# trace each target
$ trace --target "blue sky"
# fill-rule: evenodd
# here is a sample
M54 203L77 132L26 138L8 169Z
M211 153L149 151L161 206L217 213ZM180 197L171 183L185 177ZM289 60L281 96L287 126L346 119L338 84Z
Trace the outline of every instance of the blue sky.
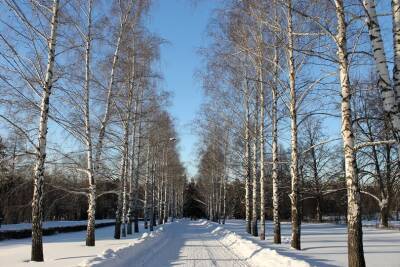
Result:
M189 175L194 175L196 172L196 144L197 140L196 136L192 131L191 123L199 110L203 97L201 86L201 82L194 75L196 70L200 68L202 64L201 58L197 53L198 49L205 46L208 42L207 37L207 25L214 9L215 9L220 1L210 0L197 1L195 5L193 0L156 0L153 5L150 11L150 17L147 22L150 31L169 41L161 47L161 53L160 70L164 78L162 85L165 89L173 93L172 105L168 108L175 120L180 140L179 146L182 160L185 164L188 170Z

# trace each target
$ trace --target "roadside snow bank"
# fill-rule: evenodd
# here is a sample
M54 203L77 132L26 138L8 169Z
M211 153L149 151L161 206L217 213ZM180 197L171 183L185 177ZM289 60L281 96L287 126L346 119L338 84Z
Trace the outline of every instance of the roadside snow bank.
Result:
M311 265L301 260L291 258L278 254L275 250L268 248L263 247L249 240L244 239L243 237L220 226L218 226L212 230L212 234L216 235L221 243L225 246L231 250L238 256L245 259L252 266L263 266L286 267L310 267ZM217 225L209 223L210 225L215 227Z
M140 259L140 262L136 262L137 265L141 266L141 264L146 261L148 257L152 256L155 251L153 247L159 247L159 243L162 243L162 238L161 238L164 233L164 227L169 225L165 224L167 225L161 226L154 231L149 233L147 232L143 233L141 237L133 241L127 245L119 247L115 249L108 249L96 257L83 261L79 266L83 267L92 266L112 266L116 267L121 266L131 266L133 262L127 263L132 259ZM156 242L158 244L155 246Z

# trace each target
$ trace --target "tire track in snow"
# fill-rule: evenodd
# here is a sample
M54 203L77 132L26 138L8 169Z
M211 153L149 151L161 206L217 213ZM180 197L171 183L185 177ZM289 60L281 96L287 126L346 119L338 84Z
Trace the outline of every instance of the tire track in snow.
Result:
M224 266L228 267L241 266L249 266L245 260L240 258L229 248L225 246L222 242L218 240L218 236L211 234L211 229L205 225L198 224L187 221L182 221L178 223L170 225L166 231L164 238L158 245L155 253L144 261L142 266L173 266L177 265L182 266ZM138 262L136 258L136 263Z
M216 249L212 251L208 247L210 246L205 243L205 238L202 239L202 241L203 245L207 252L214 266L220 266L220 265L216 259L221 259L224 255L223 260L227 261L227 266L237 266L247 267L251 266L247 264L246 260L245 260L241 258L236 254L228 247L223 244L218 238L217 236L212 234L209 230L208 227L203 226L206 232L207 240L210 239L209 243L216 243L217 245L211 247L216 247Z

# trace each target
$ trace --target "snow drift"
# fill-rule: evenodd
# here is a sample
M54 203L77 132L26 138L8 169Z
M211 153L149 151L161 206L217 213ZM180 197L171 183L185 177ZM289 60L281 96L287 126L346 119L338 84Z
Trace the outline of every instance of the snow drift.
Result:
M115 249L108 249L96 257L86 260L79 265L80 267L94 266L98 267L103 266L112 266L116 267L121 266L129 266L133 263L129 261L136 258L140 261L134 263L140 266L143 265L149 257L154 256L155 251L154 248L161 248L164 244L162 237L164 233L164 226L160 226L154 231L149 233L147 232L143 233L141 237L137 239L132 241L129 245L120 247ZM155 247L155 242L157 244Z
M255 243L249 240L245 239L239 235L213 223L209 223L211 227L215 227L212 232L219 240L223 245L232 251L236 254L241 258L245 258L248 263L252 266L263 266L286 267L310 267L310 265L304 261L287 257L279 254L275 250L268 248L262 247Z

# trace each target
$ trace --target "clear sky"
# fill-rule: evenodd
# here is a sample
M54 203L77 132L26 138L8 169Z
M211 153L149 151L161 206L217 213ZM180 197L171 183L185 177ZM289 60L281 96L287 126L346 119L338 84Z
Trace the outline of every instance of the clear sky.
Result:
M164 78L163 87L167 90L173 93L172 104L169 110L175 119L177 129L180 140L179 146L182 160L185 164L188 170L189 175L194 175L196 171L197 160L196 145L197 140L196 136L192 131L191 123L199 110L203 97L201 87L201 82L194 75L196 70L202 66L201 59L197 52L199 48L207 45L207 26L213 10L218 6L219 0L203 0L199 1L187 0L154 0L148 21L148 26L151 32L157 33L161 37L169 41L161 47L161 55L160 70Z

